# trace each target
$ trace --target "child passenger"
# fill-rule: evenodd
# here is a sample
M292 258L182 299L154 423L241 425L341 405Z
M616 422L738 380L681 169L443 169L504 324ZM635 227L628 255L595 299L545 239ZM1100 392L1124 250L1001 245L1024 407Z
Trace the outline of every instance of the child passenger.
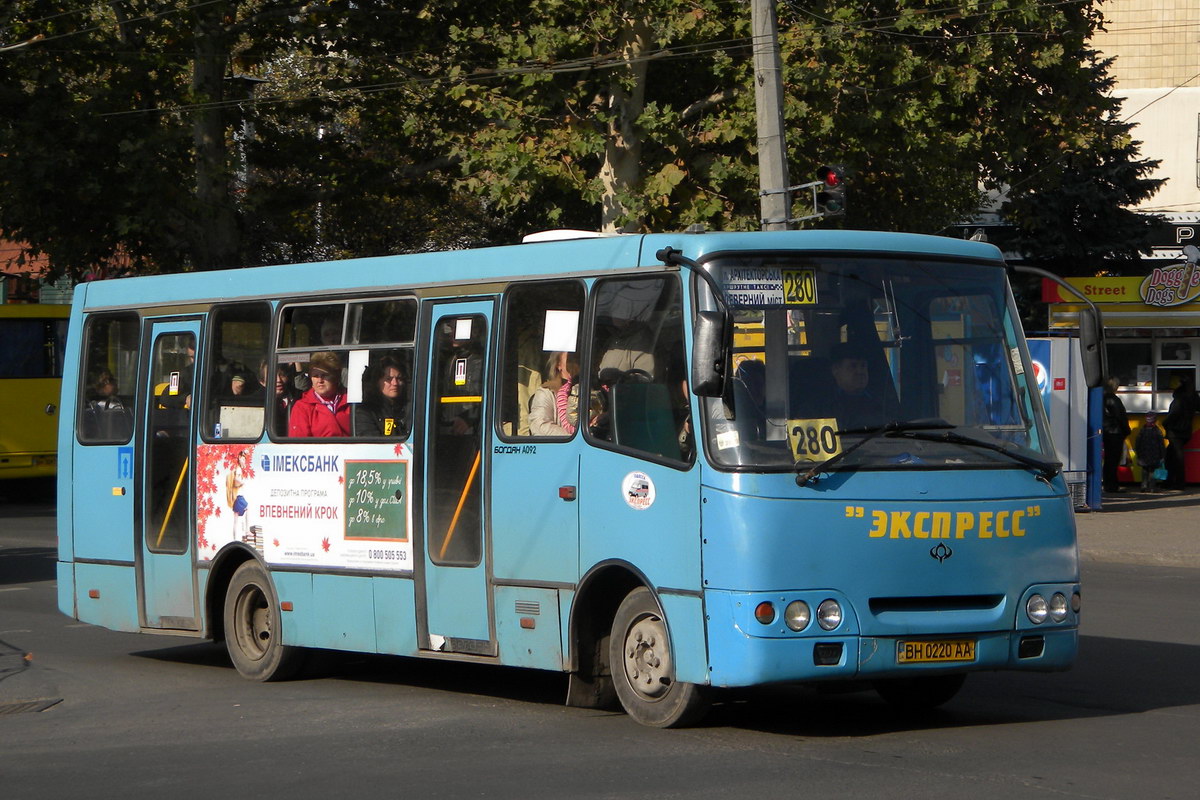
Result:
M568 436L574 433L578 419L578 362L574 354L560 351L549 353L546 365L546 372L550 376L535 393L531 400L529 420L531 434L535 436Z

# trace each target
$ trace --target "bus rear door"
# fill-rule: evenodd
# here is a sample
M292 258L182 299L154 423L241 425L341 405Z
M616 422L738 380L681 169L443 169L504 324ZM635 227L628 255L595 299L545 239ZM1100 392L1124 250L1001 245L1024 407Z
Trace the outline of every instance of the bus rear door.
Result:
M152 629L199 630L194 573L192 476L194 472L195 439L192 413L196 347L200 332L200 320L149 320L142 341L149 351L144 354L143 416L139 429L143 468L141 479L139 576L144 626Z
M424 637L430 650L494 656L496 651L490 623L487 552L483 520L485 475L488 464L483 449L487 399L485 395L488 334L493 306L492 302L465 302L434 305L431 322L424 470L425 502L423 548Z

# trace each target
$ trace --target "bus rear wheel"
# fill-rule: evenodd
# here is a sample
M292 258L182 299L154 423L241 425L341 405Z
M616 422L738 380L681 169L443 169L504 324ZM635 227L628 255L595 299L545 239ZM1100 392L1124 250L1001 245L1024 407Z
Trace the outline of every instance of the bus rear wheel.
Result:
M954 697L964 684L967 675L961 674L921 676L907 678L878 680L873 683L876 692L890 705L907 712L918 712L929 711L942 705Z
M247 561L236 569L228 586L224 608L224 625L226 644L232 663L241 675L251 680L264 681L285 680L295 675L302 665L305 652L302 648L282 645L280 611L271 580L265 569L255 561Z
M684 726L698 721L708 711L709 703L700 685L675 681L673 654L666 625L655 599L647 588L639 587L628 594L621 603L614 618L609 645L610 662L616 691L621 704L628 714L641 724L661 728Z

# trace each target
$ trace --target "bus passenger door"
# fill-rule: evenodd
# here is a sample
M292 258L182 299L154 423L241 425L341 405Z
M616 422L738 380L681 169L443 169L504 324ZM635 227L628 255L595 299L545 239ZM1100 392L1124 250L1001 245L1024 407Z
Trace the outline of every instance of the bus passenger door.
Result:
M144 357L144 416L139 427L143 468L139 509L140 518L139 581L144 627L198 631L193 544L194 509L192 488L194 471L193 392L196 349L200 331L199 320L149 321L142 343L149 348Z
M493 655L495 648L491 627L488 554L483 516L485 476L488 466L483 447L487 415L486 378L491 302L467 302L435 305L432 313L424 451L424 474L423 578L424 620L417 620L424 647L437 651Z

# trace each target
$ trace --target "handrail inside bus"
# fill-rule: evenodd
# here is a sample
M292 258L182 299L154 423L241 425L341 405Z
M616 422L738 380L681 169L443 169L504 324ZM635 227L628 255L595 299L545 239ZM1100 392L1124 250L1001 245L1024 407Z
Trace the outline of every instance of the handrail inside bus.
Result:
M468 494L477 474L481 461L482 450L478 450L461 495L439 552L439 559L444 559L448 548L453 536Z
M187 472L190 459L185 459L170 502L166 511L155 546L160 547L164 536L166 528L173 512L175 506Z

